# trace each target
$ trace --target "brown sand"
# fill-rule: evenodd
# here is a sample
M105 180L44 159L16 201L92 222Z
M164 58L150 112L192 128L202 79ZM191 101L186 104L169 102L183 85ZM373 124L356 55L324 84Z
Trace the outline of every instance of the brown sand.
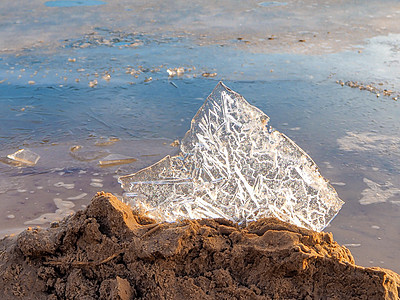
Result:
M112 195L103 193L97 194L85 211L80 211L48 229L35 228L26 230L16 237L8 237L0 241L0 299L226 299L398 299L400 292L400 276L392 271L378 268L364 268L355 265L350 251L334 242L331 233L318 233L291 225L272 218L257 221L244 228L226 220L209 219L168 224L161 224L134 212Z

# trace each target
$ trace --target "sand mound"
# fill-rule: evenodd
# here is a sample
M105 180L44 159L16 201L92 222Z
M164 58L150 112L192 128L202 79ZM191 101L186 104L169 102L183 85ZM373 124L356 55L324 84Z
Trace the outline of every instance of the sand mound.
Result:
M16 237L0 240L0 299L226 299L398 299L400 288L400 276L391 271L377 268L365 268L356 266L349 250L333 241L331 234L314 232L291 225L272 218L257 221L244 228L225 220L189 220L172 224L161 224L134 212L111 194L98 193L85 211L81 211L48 229L35 228L26 230Z

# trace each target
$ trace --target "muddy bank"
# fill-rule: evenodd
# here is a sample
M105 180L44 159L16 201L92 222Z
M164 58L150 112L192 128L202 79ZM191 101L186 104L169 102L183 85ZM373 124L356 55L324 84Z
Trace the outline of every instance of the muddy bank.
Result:
M309 231L271 218L255 222L244 228L225 220L212 220L184 221L172 224L160 224L142 215L137 214L111 194L98 193L85 211L80 211L59 223L53 223L50 229L31 228L14 237L9 237L0 241L0 298L7 299L226 299L397 299L400 291L400 276L392 271L378 268L364 268L355 265L350 251L334 242L331 234Z

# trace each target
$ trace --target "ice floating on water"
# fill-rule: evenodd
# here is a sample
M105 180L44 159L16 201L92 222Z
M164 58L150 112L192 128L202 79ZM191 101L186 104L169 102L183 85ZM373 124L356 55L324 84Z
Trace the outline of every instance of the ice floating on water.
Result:
M24 222L25 225L50 223L56 221L60 221L65 217L70 215L74 213L74 212L75 211L71 209L76 205L72 202L70 201L65 201L59 198L55 198L53 199L55 206L56 204L57 210L53 213L46 213L42 215L35 219Z
M124 164L128 164L136 161L136 159L134 158L119 154L110 154L99 161L100 166L104 167L107 166L111 166Z
M182 140L179 155L172 157L168 156L155 164L134 174L120 177L119 182L130 197L129 201L153 217L166 221L173 221L184 218L225 218L240 222L249 222L263 217L274 216L280 219L300 226L319 231L326 227L338 212L343 204L333 187L321 176L316 165L309 156L285 135L268 127L269 117L257 108L251 105L240 95L232 91L220 82L192 120L190 129Z
M103 158L104 157L110 154L110 152L105 150L101 150L95 149L93 150L89 149L85 149L83 146L77 145L70 147L70 155L76 159L80 161L90 161Z
M38 161L40 158L40 156L34 152L28 149L20 149L14 153L7 156L7 158L26 165L35 165Z

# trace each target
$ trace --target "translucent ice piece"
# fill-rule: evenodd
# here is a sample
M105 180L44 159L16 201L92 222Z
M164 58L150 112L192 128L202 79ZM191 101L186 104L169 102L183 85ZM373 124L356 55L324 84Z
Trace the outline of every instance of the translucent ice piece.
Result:
M174 157L168 156L155 164L134 174L120 177L119 181L124 189L130 196L129 201L151 216L167 221L173 221L183 218L225 218L240 222L248 222L264 217L273 216L296 225L319 231L326 227L338 212L343 204L333 187L322 177L316 165L309 156L285 135L268 127L269 117L257 108L251 105L240 95L227 88L223 83L219 83L192 120L190 129L181 142L181 154Z
M128 164L133 162L137 160L134 158L119 154L110 154L99 161L100 166L111 166L124 164Z
M18 162L23 164L30 165L35 165L38 161L40 158L40 156L34 152L28 149L20 149L14 153L6 156L10 159Z
M95 150L87 149L83 148L85 147L78 145L76 145L71 147L70 151L70 155L76 159L80 161L90 161L102 158L110 154L109 151L103 150L93 149Z

